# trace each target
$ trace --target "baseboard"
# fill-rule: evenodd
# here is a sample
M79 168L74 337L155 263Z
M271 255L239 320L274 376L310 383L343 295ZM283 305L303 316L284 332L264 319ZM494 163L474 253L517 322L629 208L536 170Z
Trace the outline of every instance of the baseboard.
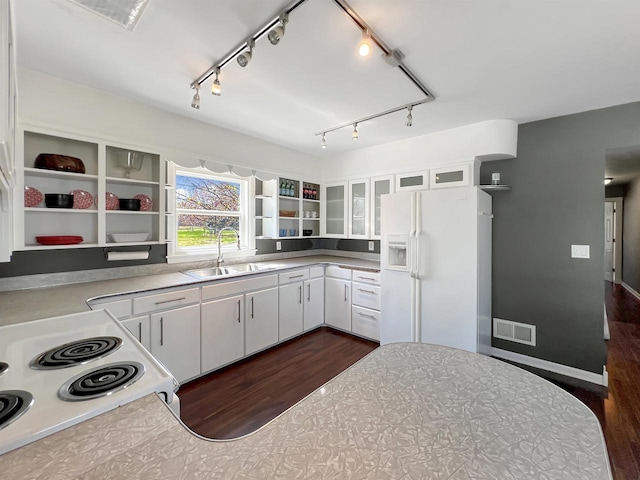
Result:
M640 300L640 293L639 293L630 286L623 281L621 284L626 290Z
M603 366L603 374L598 374L573 367L509 351L493 347L490 350L490 355L495 357L500 358L532 367L588 382L598 385L608 387L608 375L606 370L606 366Z
M610 332L608 322L608 316L606 311L606 307L605 305L604 312L604 339L606 340L610 340Z

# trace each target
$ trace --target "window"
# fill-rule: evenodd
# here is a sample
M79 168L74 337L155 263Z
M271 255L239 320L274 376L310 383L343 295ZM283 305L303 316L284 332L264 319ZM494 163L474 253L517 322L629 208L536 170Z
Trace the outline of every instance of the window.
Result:
M222 231L221 242L222 251L226 255L234 255L238 252L236 232L239 233L242 255L249 255L250 242L248 202L250 183L247 179L229 175L204 173L198 169L175 168L175 218L172 248L169 249L169 256L189 256L189 261L201 259L193 256L199 256L205 259L218 255L218 237Z

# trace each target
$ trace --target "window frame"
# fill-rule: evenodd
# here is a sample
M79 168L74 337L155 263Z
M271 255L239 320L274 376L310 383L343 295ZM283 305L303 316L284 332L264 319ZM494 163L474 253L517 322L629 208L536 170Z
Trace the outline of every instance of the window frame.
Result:
M167 263L178 263L217 259L219 254L217 243L205 246L183 247L178 247L178 223L180 214L208 215L238 217L241 249L237 249L235 243L222 246L221 251L225 258L243 257L255 255L255 240L253 232L253 206L250 200L253 194L255 182L253 177L242 177L231 174L213 172L202 168L190 168L181 166L172 162L168 162L167 175L167 184L175 186L167 191L167 253ZM240 212L182 209L177 208L177 176L186 176L221 181L227 181L240 184ZM170 229L168 223L172 224Z

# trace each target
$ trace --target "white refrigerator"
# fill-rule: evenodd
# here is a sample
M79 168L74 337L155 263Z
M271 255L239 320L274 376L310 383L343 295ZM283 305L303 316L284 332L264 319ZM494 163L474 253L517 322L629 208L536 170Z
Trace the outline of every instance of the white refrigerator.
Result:
M380 332L381 344L400 342L419 342L443 345L470 351L488 354L491 343L491 233L492 211L491 196L476 187L457 187L419 191L401 192L381 196L381 287L382 294Z

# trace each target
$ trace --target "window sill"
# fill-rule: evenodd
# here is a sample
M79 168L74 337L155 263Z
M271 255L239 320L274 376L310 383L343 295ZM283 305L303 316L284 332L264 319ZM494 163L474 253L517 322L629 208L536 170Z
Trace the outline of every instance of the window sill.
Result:
M218 257L218 251L201 251L185 252L177 253L167 257L167 264L188 263L202 261L216 260ZM240 250L229 250L227 251L223 250L222 254L225 259L235 259L255 256L257 251L256 249L245 248Z

